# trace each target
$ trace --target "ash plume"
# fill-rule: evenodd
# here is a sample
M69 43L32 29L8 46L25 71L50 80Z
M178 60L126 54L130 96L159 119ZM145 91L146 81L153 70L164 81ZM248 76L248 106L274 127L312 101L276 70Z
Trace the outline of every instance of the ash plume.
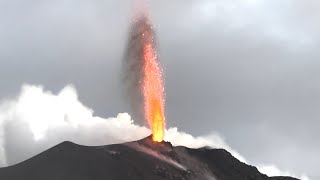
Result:
M131 109L131 115L137 122L144 123L144 118L145 120L143 109L143 95L142 91L143 77L143 70L144 62L143 58L144 54L143 52L144 44L151 43L154 48L156 48L156 34L147 12L144 10L139 9L135 14L132 19L130 27L129 32L126 48L124 55L123 62L123 78L126 92L125 93L129 100L130 105Z

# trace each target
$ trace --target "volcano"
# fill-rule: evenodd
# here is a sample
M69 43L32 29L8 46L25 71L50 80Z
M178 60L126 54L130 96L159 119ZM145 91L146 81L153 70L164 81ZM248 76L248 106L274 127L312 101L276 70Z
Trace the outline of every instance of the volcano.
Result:
M256 167L251 166L241 162L224 149L213 149L206 147L198 149L192 149L181 146L174 147L168 142L154 142L150 136L140 140L126 143L101 146L84 146L75 144L71 142L64 142L25 161L18 164L0 169L0 179L3 180L109 180L207 180L297 180L296 178L286 177L269 177L259 172Z

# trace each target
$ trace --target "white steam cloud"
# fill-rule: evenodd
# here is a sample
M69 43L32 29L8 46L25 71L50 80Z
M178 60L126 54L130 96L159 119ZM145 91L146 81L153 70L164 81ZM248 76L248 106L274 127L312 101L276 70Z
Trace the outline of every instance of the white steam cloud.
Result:
M150 130L146 127L135 125L129 114L125 113L120 113L114 118L102 118L93 116L93 110L83 105L79 100L75 88L71 85L65 87L57 94L44 90L43 86L24 85L19 96L14 99L2 100L0 103L0 167L11 165L23 161L57 144L67 140L84 145L101 145L126 142L140 139L150 135ZM191 135L183 132L179 132L177 128L169 128L166 132L165 140L170 141L174 146L181 145L192 148L197 148L205 146L209 146L215 148L223 148L229 151L242 162L247 162L244 157L228 146L224 140L216 133L200 137L194 137ZM260 171L270 176L275 176L284 175L297 176L288 172L283 172L271 164L266 166L257 166ZM300 175L301 180L310 180L306 175Z

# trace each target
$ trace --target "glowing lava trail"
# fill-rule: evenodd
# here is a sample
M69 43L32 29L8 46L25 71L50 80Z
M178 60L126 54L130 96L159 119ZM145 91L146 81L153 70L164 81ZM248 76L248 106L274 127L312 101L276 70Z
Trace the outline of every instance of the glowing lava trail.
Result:
M153 135L153 140L159 142L163 140L164 136L165 124L164 107L165 103L164 96L164 85L162 79L162 71L157 60L157 55L154 46L153 35L153 31L143 31L143 58L144 62L143 71L143 87L145 118L147 119L152 131Z

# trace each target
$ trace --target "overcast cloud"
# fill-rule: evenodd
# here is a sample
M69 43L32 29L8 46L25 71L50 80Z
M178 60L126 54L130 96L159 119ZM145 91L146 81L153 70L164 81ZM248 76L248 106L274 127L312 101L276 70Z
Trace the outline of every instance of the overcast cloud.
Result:
M150 3L152 17L157 28L160 58L165 69L167 102L166 108L168 124L196 136L206 134L213 131L218 132L224 136L229 145L255 164L274 164L283 169L287 169L298 174L306 173L314 179L319 179L320 145L316 138L320 136L319 127L320 109L320 71L319 36L320 24L318 20L320 4L317 0L280 0L276 1L266 0L161 0ZM129 24L131 1L103 0L68 0L47 1L0 0L0 99L8 99L17 95L23 83L41 84L57 93L67 84L72 83L77 88L81 102L94 109L95 115L102 117L109 117L119 113L129 111L129 107L123 95L123 88L121 80L121 62L124 52Z

